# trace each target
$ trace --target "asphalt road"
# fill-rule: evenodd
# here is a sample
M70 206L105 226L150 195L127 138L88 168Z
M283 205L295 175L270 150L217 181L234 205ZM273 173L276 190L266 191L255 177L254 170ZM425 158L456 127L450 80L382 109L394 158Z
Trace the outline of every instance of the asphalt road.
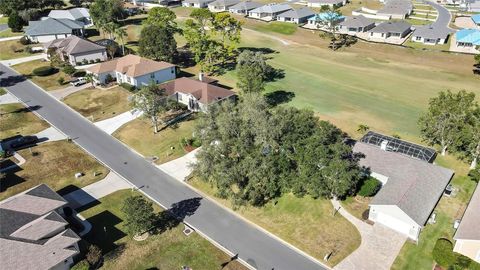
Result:
M310 270L319 269L326 269L315 261L301 254L283 243L209 200L204 198L184 184L172 178L158 169L120 142L98 128L86 119L49 95L35 85L4 65L0 65L0 86L7 88L10 93L14 95L37 112L44 119L71 138L80 146L111 169L129 181L162 206L167 207L188 224L228 250L255 268L260 269Z
M435 26L439 27L439 29L443 29L448 32L449 32L453 31L449 28L449 24L451 19L451 14L446 8L439 4L432 1L426 1L424 2L434 7L437 11L438 15L436 21L432 24Z
M0 32L5 30L8 29L8 25L6 24L0 24Z

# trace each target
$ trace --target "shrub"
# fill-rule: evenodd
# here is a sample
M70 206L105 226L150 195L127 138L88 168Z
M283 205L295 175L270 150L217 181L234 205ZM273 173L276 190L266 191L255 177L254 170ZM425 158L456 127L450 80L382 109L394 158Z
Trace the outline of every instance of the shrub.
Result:
M85 77L86 73L86 71L80 70L81 71L76 71L73 75L73 77Z
M95 61L97 63L99 63L101 60L102 59L96 58Z
M33 53L32 48L31 46L27 46L24 48L24 52L32 54Z
M68 64L63 68L63 72L67 74L67 75L71 75L75 73L76 71L76 70L72 65Z
M13 44L10 46L11 51L15 53L21 52L23 50L18 48L20 47L16 46L18 45Z
M72 267L71 270L89 270L90 266L88 262L89 261L83 260L81 260Z
M82 64L81 62L76 62L77 67L78 66Z
M100 248L98 246L94 245L90 245L87 252L86 257L87 262L91 265L94 266L99 262L102 256L102 252Z
M20 38L19 42L23 45L27 45L31 44L31 41L25 36L24 36Z
M358 193L358 195L365 197L370 197L376 194L381 187L381 182L378 180L372 177L370 177L364 181Z
M134 88L136 87L127 83L121 83L120 86L127 90L131 92L134 92L136 88Z
M88 60L87 59L83 59L82 62L83 66L84 65L88 64Z
M438 239L433 249L432 254L432 255L434 259L439 265L444 267L448 267L454 264L456 260L456 256L453 252L453 244L449 240L444 238L439 238L441 239Z
M14 13L11 13L8 19L8 27L14 32L18 32L22 31L22 30L24 23L23 19L19 16L17 12L12 12Z
M58 81L59 85L63 85L65 81L66 80L62 77L60 77L59 79L58 77L57 83Z
M91 64L95 63L95 60L91 59L92 60L89 60L90 65Z
M35 68L32 72L34 75L39 76L47 76L55 73L56 71L56 69L50 66L40 66L42 67Z
M106 83L109 83L113 81L115 79L109 74L107 74L105 78Z

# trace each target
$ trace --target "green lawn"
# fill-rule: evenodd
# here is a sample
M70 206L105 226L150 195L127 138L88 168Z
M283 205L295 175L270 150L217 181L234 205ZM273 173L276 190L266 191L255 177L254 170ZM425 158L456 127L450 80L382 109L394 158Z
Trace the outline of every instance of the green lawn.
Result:
M47 142L31 148L19 151L19 153L26 161L19 170L12 170L7 172L5 177L2 181L0 196L1 200L40 184L45 183L55 190L60 190L66 187L73 186L82 187L104 178L108 172L108 170L73 143L65 141L57 141L55 142ZM79 172L84 173L83 177L76 179L74 175ZM96 176L93 175L96 171Z
M432 24L433 22L434 21L425 20L421 20L413 18L407 18L405 21L413 25L420 25L418 26ZM419 17L421 17L420 15Z
M1 17L0 18L0 24L7 24L8 22L8 17L7 16L3 16Z
M182 146L180 142L182 138L191 138L194 130L195 120L193 119L185 119L177 125L172 126L165 129L156 134L153 133L153 128L150 121L144 118L139 118L126 124L114 133L113 136L114 136L134 149L143 155L149 157L156 156L158 157L157 164L159 164L175 159L184 155L187 153Z
M47 76L36 76L31 73L36 68L43 66L47 66L51 63L43 60L35 60L33 61L27 62L19 64L13 66L14 69L20 73L26 76L34 82L45 90L49 91L51 90L55 90L63 88L68 87L68 85L60 85L57 80L61 77L68 81L69 76L60 69L55 73L51 75Z
M426 45L422 43L416 42L414 42L409 39L403 44L405 46L414 48L418 49L427 50L446 51L448 51L450 47L451 38L449 38L447 43L446 44L430 45Z
M128 103L128 97L132 94L120 86L108 90L103 90L96 88L92 89L88 88L72 94L66 97L63 101L79 113L93 121L99 121L110 118L127 111L131 109Z
M0 140L6 138L17 135L29 135L34 134L45 129L50 126L46 122L40 119L32 112L26 109L22 104L18 103L11 104L0 105Z
M30 53L25 51L26 46L21 44L18 40L10 40L6 41L1 41L0 44L0 60L5 60L19 58L29 56L33 55ZM1 31L0 34L2 33Z
M341 201L342 207L344 207L346 210L357 218L361 220L365 220L369 216L367 215L369 208L369 204L372 198L357 196L355 197L348 197L343 201Z
M6 94L7 92L4 88L0 88L0 96Z
M3 31L0 31L0 38L4 38L8 37L19 36L23 35L23 32L12 32L10 28L7 29Z
M145 241L137 242L132 239L132 235L127 235L124 225L124 215L121 209L124 200L131 195L139 195L129 190L124 190L113 193L101 199L99 204L80 213L93 225L92 231L84 238L89 242L97 245L103 249L104 253L108 253L105 257L105 261L102 269L113 269L117 270L124 269L181 269L182 265L187 265L193 269L220 269L222 264L230 260L229 256L195 233L185 237L182 231L184 227L181 223L161 233L152 235ZM237 262L230 262L224 269L230 270L237 269L247 269ZM162 211L156 206L156 211Z
M251 27L251 29L267 33L276 33L286 35L290 35L296 32L298 28L297 24L282 22L268 22L270 23L259 21L256 25L255 27Z
M333 212L333 207L330 201L323 199L313 199L309 197L298 198L291 194L287 194L278 199L276 203L270 203L260 208L248 206L237 209L236 212L251 221L316 258L321 261L327 253L333 252L328 264L332 266L338 263L352 252L359 247L361 241L359 233L355 227L340 215L332 216ZM194 178L189 181L191 185L227 207L232 208L231 202L214 196L216 191L209 184Z

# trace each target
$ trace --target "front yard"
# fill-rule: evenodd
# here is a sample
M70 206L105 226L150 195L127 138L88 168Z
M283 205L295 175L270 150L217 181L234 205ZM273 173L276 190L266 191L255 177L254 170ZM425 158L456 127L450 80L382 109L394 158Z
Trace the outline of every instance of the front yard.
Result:
M9 104L0 105L0 140L17 135L31 135L41 131L49 127L49 125L44 121L38 118L33 112L29 110L19 103L15 103ZM36 108L31 108L32 111Z
M26 51L27 46L26 45L22 45L18 40L8 40L6 41L0 41L0 60L5 60L19 58L34 55ZM0 36L2 32L0 32Z
M92 231L86 235L85 240L102 248L103 252L107 254L102 269L113 269L117 270L124 269L181 269L185 264L193 269L211 269L242 270L247 269L236 261L225 264L230 261L230 257L194 232L188 236L183 235L183 224L175 225L160 233L151 235L145 241L139 242L134 241L131 235L126 233L124 221L125 217L121 209L124 200L131 195L140 195L129 190L124 190L113 193L101 199L99 204L80 213L93 225ZM158 206L154 205L156 211L162 211Z
M15 65L13 67L15 70L24 75L31 80L36 84L41 87L45 90L49 91L51 90L55 90L63 88L68 87L68 85L60 85L58 81L59 78L64 78L67 83L69 76L62 71L61 69L57 69L57 70L54 74L46 76L37 76L32 73L34 69L44 66L49 66L51 62L47 62L44 60L35 60L33 61L27 62Z
M113 117L129 110L130 110L130 107L128 99L131 93L119 86L106 90L95 88L88 88L72 94L68 96L63 100L65 104L71 107L79 113L93 121L99 121Z

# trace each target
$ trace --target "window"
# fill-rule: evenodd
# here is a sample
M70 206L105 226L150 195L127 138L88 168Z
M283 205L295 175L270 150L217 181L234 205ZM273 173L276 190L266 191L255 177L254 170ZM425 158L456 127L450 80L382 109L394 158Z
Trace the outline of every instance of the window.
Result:
M420 35L419 37L418 35L416 38L417 41L420 41L421 39Z
M153 73L151 73L150 76L150 78L154 79L155 78L155 74Z

